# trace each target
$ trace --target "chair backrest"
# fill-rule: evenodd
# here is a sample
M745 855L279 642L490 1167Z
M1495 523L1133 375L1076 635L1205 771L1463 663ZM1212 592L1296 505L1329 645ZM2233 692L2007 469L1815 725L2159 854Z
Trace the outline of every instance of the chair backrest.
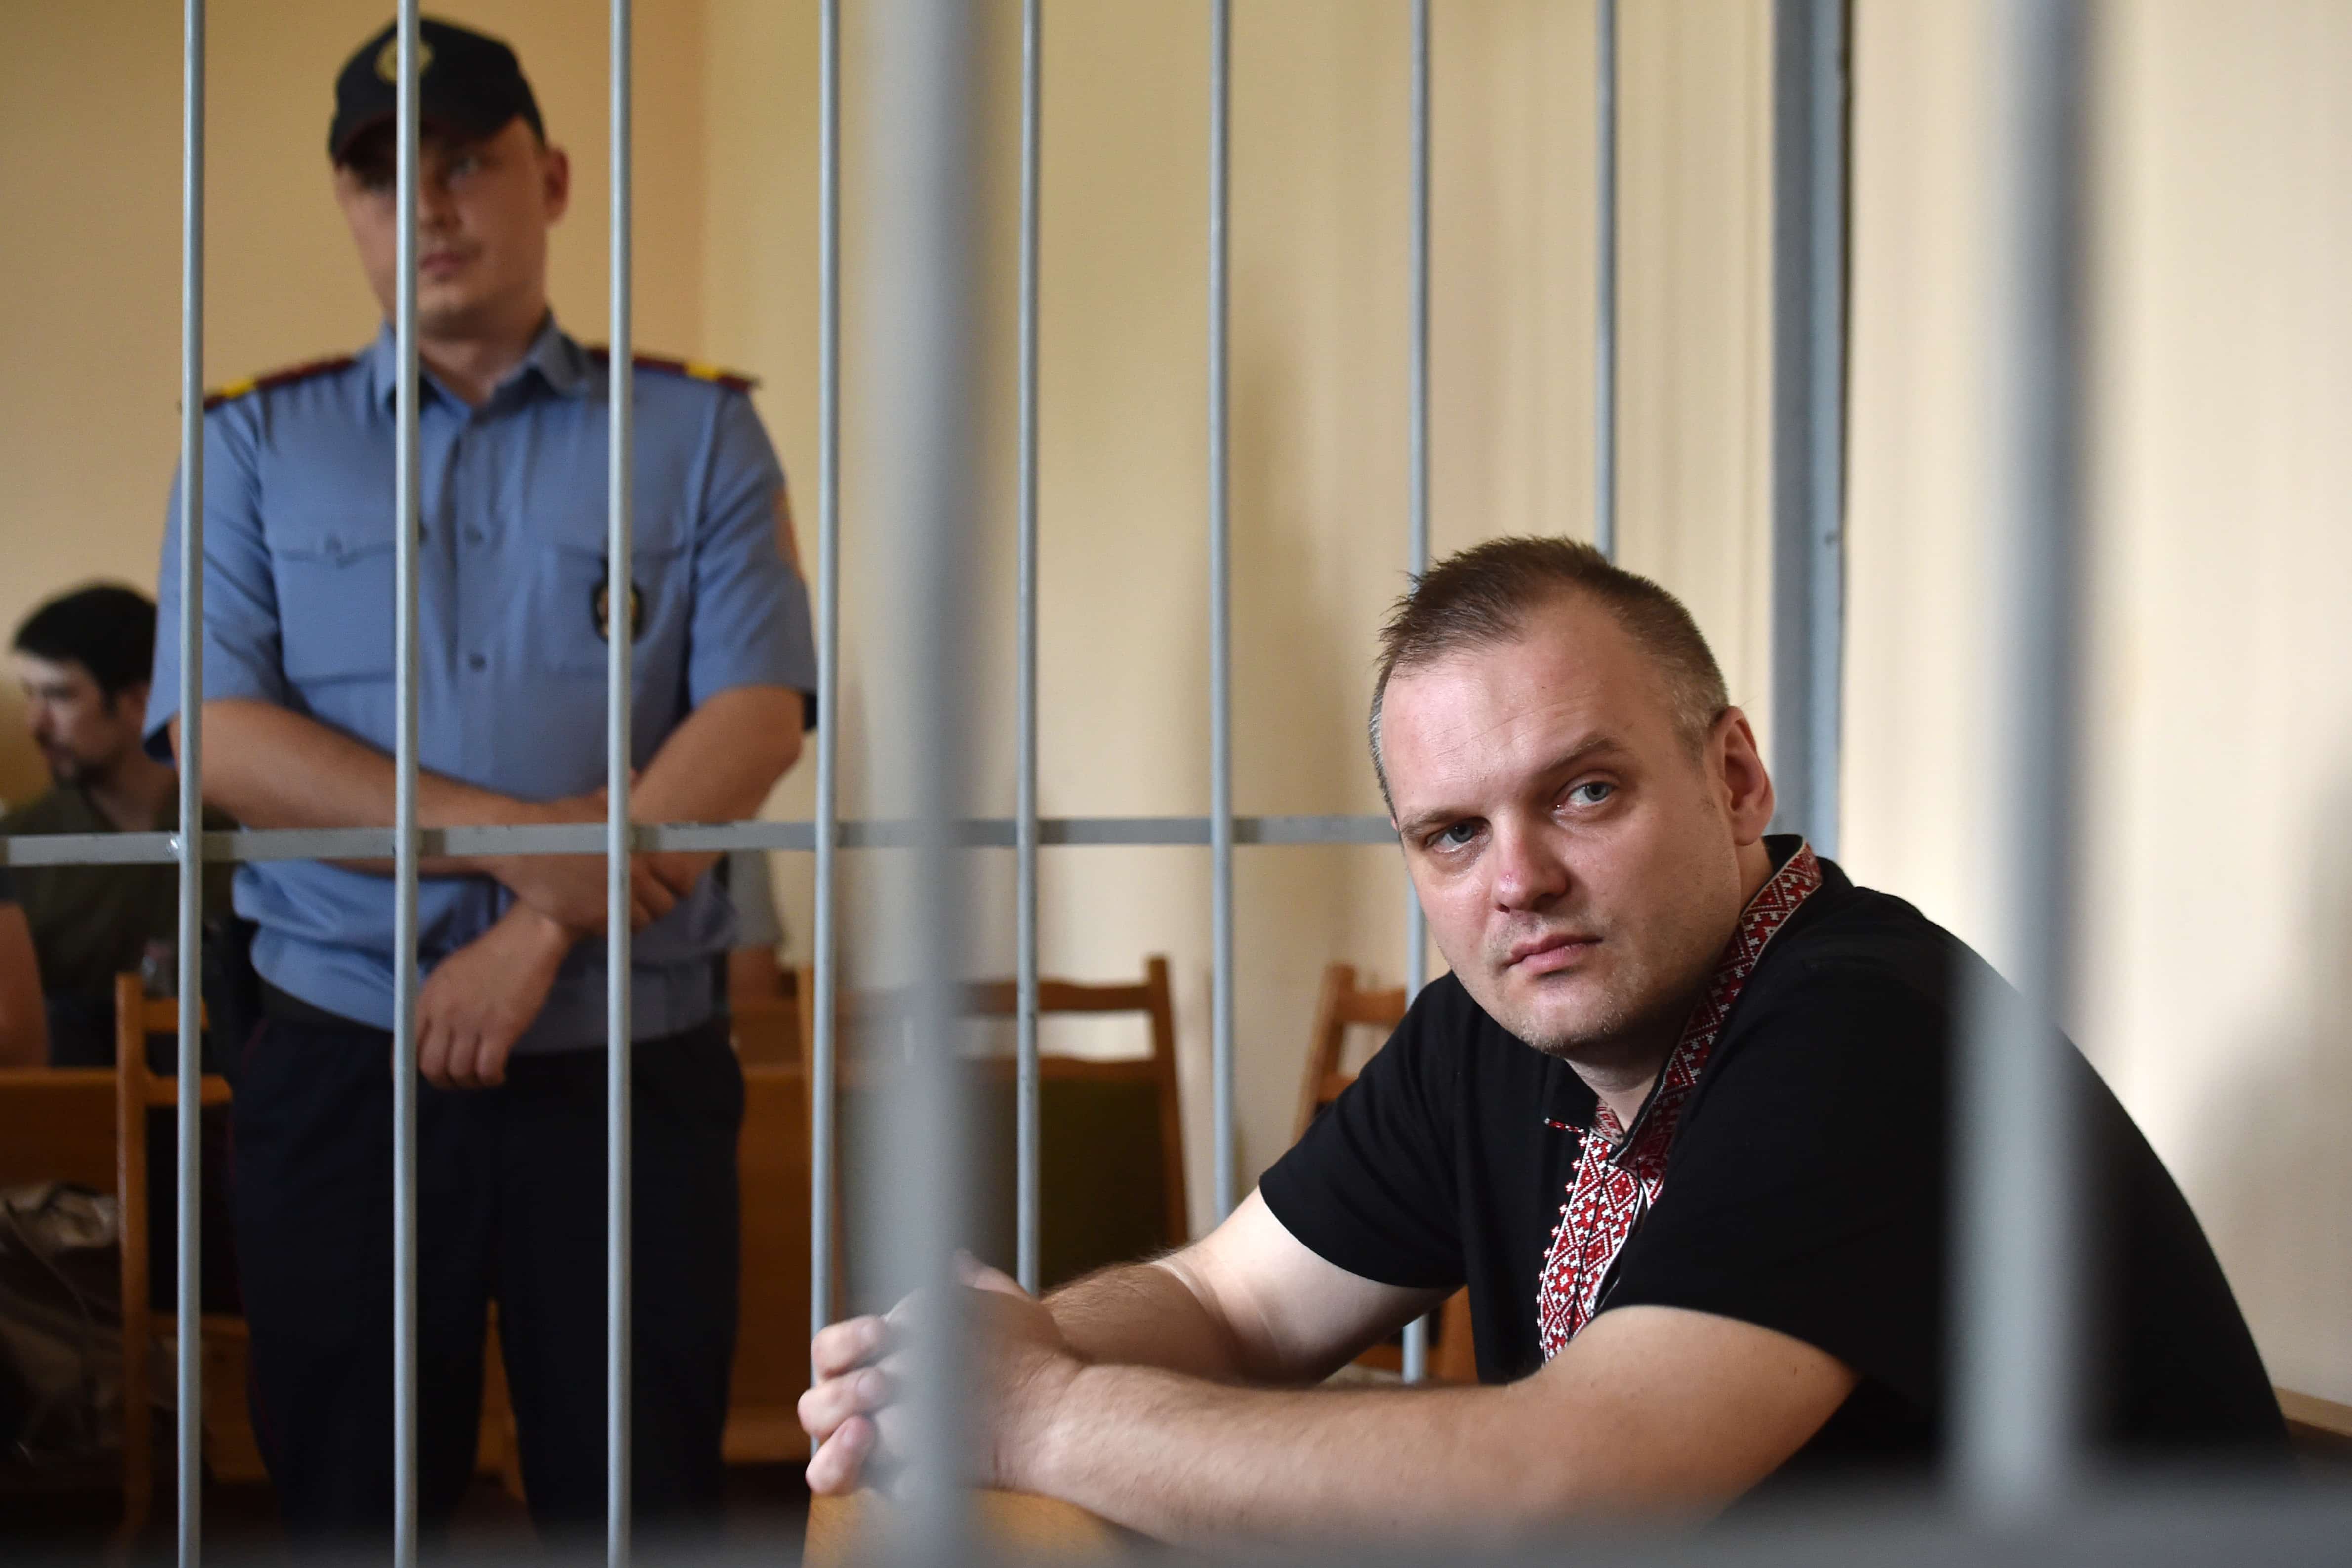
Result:
M743 1061L744 1113L739 1142L740 1259L737 1349L732 1365L728 1440L730 1462L805 1458L805 1441L793 1413L793 1403L807 1384L810 1272L810 1170L804 1080L799 1065L747 1060Z
M1040 1016L1140 1014L1148 1023L1150 1051L1145 1056L1106 1060L1041 1053L1041 1160L1045 1203L1043 1271L1049 1285L1079 1265L1095 1266L1182 1243L1190 1234L1170 967L1164 956L1153 955L1135 981L1096 983L1040 979ZM969 1018L1010 1019L1017 1013L1017 987L1013 980L969 981L960 988L955 1010ZM842 993L836 1016L847 1027L887 1019L905 1006L904 992ZM1014 1064L1009 1056L992 1056L982 1061L993 1107L1009 1121ZM1010 1150L997 1162L1005 1167L982 1182L983 1206L1009 1210ZM1130 1197L1139 1180L1157 1187L1157 1212L1142 1232L1134 1231ZM803 1042L814 1040L814 977L804 969L798 978ZM1104 1179L1089 1183L1055 1179L1064 1166L1100 1173ZM855 1092L862 1080L853 1060L844 1060L839 1085Z
M115 986L116 1066L114 1073L116 1170L121 1287L123 1387L137 1390L147 1386L147 1357L155 1325L151 1293L148 1199L147 1122L150 1109L177 1105L180 1094L175 1074L152 1072L147 1061L148 1037L177 1031L178 1000L147 997L138 974L118 974ZM125 1532L134 1534L151 1505L152 1475L150 1410L144 1399L124 1401ZM231 1093L226 1079L210 1073L200 1080L199 1107L227 1104ZM201 1332L191 1324L176 1336L182 1354L201 1344Z
M799 971L786 968L782 974L782 990L779 996L734 998L730 1000L732 1037L740 1061L746 1065L797 1066L802 1063L811 1019Z
M1354 966L1335 961L1325 967L1294 1130L1294 1140L1303 1135L1318 1112L1344 1091L1356 1075L1345 1066L1347 1033L1350 1027L1377 1028L1384 1036L1402 1021L1408 1005L1403 986L1369 989L1359 988Z
M1385 1036L1402 1021L1409 1006L1404 987L1360 988L1354 966L1336 961L1326 967L1309 1046L1293 1138L1303 1136L1318 1113L1353 1082L1356 1073L1346 1066L1347 1032L1353 1027L1378 1029ZM1477 1380L1466 1291L1458 1291L1443 1305L1429 1352L1429 1372L1440 1381L1467 1384ZM1402 1366L1398 1346L1393 1343L1371 1347L1359 1361L1392 1372Z

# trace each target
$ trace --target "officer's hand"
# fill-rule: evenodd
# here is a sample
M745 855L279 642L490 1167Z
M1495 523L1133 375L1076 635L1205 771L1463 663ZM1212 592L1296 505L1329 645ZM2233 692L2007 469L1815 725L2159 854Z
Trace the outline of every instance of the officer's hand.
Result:
M505 1065L512 1046L540 1013L572 938L572 934L529 905L518 904L488 931L441 961L425 979L418 1002L419 1069L425 1080L437 1087L465 1089L494 1086L503 1082Z
M495 874L519 899L577 936L603 933L606 923L606 865L603 857L560 855L503 856ZM639 930L670 912L680 896L640 856L633 858L631 867L632 929Z
M683 900L720 857L711 853L665 852L640 857L641 867L677 899Z
M528 855L499 857L490 863L492 873L520 899L577 936L596 935L604 930L606 911L605 862L602 856ZM684 894L667 883L646 863L648 857L636 856L631 863L632 929L641 929L667 914ZM533 823L603 822L606 813L606 794L600 791L532 805L522 821Z

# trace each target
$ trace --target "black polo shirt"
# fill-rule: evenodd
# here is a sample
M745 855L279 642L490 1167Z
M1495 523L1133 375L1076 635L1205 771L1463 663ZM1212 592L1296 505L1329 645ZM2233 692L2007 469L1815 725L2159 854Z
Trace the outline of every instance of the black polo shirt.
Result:
M1804 1461L1926 1461L1937 1449L1946 1401L1948 1090L1958 999L1980 958L1905 902L1863 888L1824 861L1822 885L1773 936L1732 1008L1675 1130L1659 1197L1620 1251L1599 1307L1668 1304L1754 1322L1818 1346L1859 1374L1857 1389L1799 1457ZM1507 1383L1539 1369L1538 1278L1597 1102L1572 1069L1513 1038L1450 975L1429 986L1358 1080L1264 1177L1261 1194L1285 1227L1318 1255L1359 1276L1415 1289L1468 1286L1481 1380ZM2249 1332L2198 1222L2161 1164L2097 1074L2076 1056L2103 1253L2094 1269L2103 1371L2093 1395L2100 1439L2142 1455L2279 1449L2284 1424Z

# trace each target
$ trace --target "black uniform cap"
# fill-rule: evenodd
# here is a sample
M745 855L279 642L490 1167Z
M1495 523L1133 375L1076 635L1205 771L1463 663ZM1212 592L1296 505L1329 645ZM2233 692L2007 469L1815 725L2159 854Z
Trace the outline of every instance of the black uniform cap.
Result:
M512 48L502 41L434 17L419 22L418 47L421 67L418 91L420 117L469 135L491 136L520 115L543 139L544 131L539 107ZM348 59L338 77L329 141L330 159L341 164L356 137L396 114L397 25L386 26Z

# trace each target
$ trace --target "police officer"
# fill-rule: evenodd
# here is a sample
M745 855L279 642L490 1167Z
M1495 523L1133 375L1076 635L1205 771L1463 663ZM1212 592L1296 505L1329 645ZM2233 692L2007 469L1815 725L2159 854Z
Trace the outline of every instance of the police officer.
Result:
M793 566L782 475L741 380L648 359L635 366L635 554L606 559L608 373L604 358L559 329L546 300L547 232L565 210L570 172L507 45L453 25L423 24L418 195L420 819L429 827L602 821L606 643L614 616L634 625L635 811L645 821L727 821L751 815L798 755L814 676L806 595ZM530 1510L544 1530L601 1520L604 1469L603 859L490 855L430 859L420 890L420 1497L426 1521L446 1521L474 1465L488 1306L494 1301ZM263 1019L240 1059L235 1093L235 1197L260 1435L290 1529L308 1536L380 1532L393 1495L390 1140L393 895L385 864L276 863L238 869L236 906L252 923ZM360 353L264 377L211 399L205 430L205 786L209 798L257 828L388 824L394 813L394 340L388 326ZM735 1151L742 1092L715 981L734 923L709 856L665 854L635 862L635 1507L673 1519L715 1504L734 1330L738 1249ZM329 145L335 193L382 308L394 303L394 44L389 28L355 53L338 78ZM165 540L149 745L177 746L177 538Z

